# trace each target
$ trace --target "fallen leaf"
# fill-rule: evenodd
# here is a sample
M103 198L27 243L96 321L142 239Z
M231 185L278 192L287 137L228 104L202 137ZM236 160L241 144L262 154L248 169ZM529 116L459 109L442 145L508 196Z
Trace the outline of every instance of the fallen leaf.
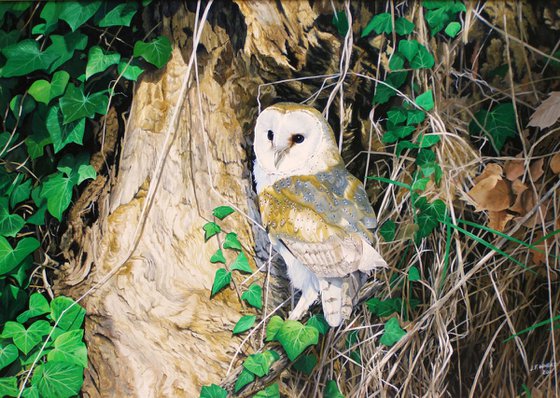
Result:
M503 171L502 167L499 165L495 163L492 163L488 164L480 175L474 179L475 184L482 180L486 179L487 177L494 176L499 176L501 180L501 178Z
M542 158L535 161L530 164L530 174L534 182L540 179L544 173L543 167L544 163L544 159Z
M508 180L513 181L522 176L523 176L525 171L524 160L507 160L504 166L504 171L505 175Z
M506 225L514 216L504 211L495 212L490 210L489 215L489 222L488 227L500 232L504 231Z
M520 179L516 179L516 180L512 182L512 189L514 194L518 195L528 189L527 185L524 184Z
M556 153L552 158L550 162L550 169L556 174L560 174L560 153Z
M476 205L476 211L487 210L497 212L505 210L511 206L511 190L507 182L503 180L500 176L495 175L491 175L479 182L467 193L474 201Z
M538 127L542 129L552 126L556 122L560 116L560 92L555 91L550 93L550 96L539 105L531 116L529 121L528 126L534 127Z

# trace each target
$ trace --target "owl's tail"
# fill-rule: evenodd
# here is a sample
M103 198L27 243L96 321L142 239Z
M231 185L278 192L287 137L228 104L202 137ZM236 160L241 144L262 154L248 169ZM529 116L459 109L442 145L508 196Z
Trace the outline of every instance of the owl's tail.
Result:
M335 327L340 325L342 321L350 317L353 307L357 299L358 293L362 283L360 272L355 272L341 278L319 278L323 311L326 320L331 327Z

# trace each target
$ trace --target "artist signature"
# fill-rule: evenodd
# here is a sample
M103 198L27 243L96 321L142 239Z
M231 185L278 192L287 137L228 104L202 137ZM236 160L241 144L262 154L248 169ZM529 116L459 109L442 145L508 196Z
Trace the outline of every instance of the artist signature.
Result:
M543 375L547 375L552 373L556 367L554 363L550 362L546 363L538 364L532 366L531 371L537 371L537 370L541 371Z

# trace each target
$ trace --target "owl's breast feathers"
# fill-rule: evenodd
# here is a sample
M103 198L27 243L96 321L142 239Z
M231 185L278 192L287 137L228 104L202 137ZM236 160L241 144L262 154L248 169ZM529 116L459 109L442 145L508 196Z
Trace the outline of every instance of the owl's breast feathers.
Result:
M363 263L364 245L369 245L372 240L372 234L369 229L376 227L375 216L361 182L341 166L313 175L287 177L277 181L273 185L266 188L259 194L259 203L263 222L270 236L282 242L295 257L319 276L333 277L346 275L359 269Z

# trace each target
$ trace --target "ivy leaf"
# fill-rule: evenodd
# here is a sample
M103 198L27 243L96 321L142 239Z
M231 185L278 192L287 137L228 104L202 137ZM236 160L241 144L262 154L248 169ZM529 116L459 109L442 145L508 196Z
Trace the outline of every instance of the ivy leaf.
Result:
M440 136L437 134L426 134L428 135L423 135L419 138L417 142L419 146L419 148L427 148L432 146L436 144L440 141Z
M294 362L293 367L294 369L303 373L307 375L311 375L314 367L315 367L318 361L317 356L313 354L309 355L302 355Z
M5 47L1 51L6 58L6 62L0 70L0 77L12 77L23 76L35 71L49 68L58 55L44 51L40 51L38 42L32 39L28 39Z
M260 285L254 283L242 294L241 299L246 301L250 305L258 309L262 309L262 289Z
M416 160L416 162L422 173L426 178L434 174L434 180L438 185L442 175L441 169L438 163L437 165L435 153L433 151L424 149L419 151Z
M389 67L391 71L399 70L404 68L405 60L404 56L399 53L400 52L395 52L392 56L389 62Z
M329 380L326 384L324 392L324 398L344 398L344 397L338 388L336 381L332 380Z
M8 210L8 199L0 196L0 236L6 236L15 237L17 234L25 224L25 220L20 216L16 214L11 214Z
M256 315L246 315L241 317L234 327L233 331L233 335L242 333L250 329L254 324L256 319Z
M37 388L34 386L30 386L32 387L27 387L23 390L22 397L25 398L40 398L39 392Z
M62 220L62 214L70 205L72 197L72 190L75 185L74 181L70 178L65 176L61 173L56 173L49 176L46 181L44 181L42 185L41 196L47 200L47 208L50 214L60 221Z
M15 345L11 344L8 344L4 346L0 346L0 369L2 369L14 362L18 357L18 350ZM0 393L1 391L1 386L0 388Z
M406 111L401 108L393 108L387 112L388 120L389 121L395 126L407 120L407 115Z
M432 110L434 107L434 102L432 92L432 90L429 90L415 98L415 102L416 104L425 110L428 111Z
M74 52L77 50L85 50L88 40L88 36L79 32L74 32L63 35L51 35L50 38L52 43L45 51L44 53L55 57L55 60L48 69L49 72L52 72L69 60L73 58Z
M20 314L17 318L17 322L22 324L26 322L30 319L34 317L42 315L50 312L49 304L46 298L40 293L34 293L30 296L29 303L29 309Z
M259 377L263 377L269 373L271 365L281 357L273 350L268 350L262 353L258 353L249 355L247 359L244 361L243 366L244 368Z
M37 388L41 396L63 398L68 398L78 394L83 383L83 369L81 366L64 362L47 362L38 366L34 372L31 384Z
M407 119L406 124L409 125L419 124L423 122L425 119L425 113L421 110L414 109L412 110L407 110L406 121Z
M426 189L427 183L431 180L428 178L419 178L414 181L411 188L412 191L423 191Z
M231 279L231 272L228 272L225 268L221 268L216 271L213 284L211 291L211 297L213 296L226 286L230 285Z
M57 361L79 365L85 369L87 366L87 349L85 343L82 341L84 332L84 329L76 329L64 333L57 337L54 343L54 349L48 353L47 358L49 362Z
M37 239L30 237L24 238L19 240L15 249L13 249L9 242L4 237L0 236L0 276L10 272L30 254L37 249L41 245Z
M395 222L389 219L381 226L379 231L382 236L386 242L390 242L394 240L396 232L396 226Z
M118 4L112 9L105 12L103 17L97 25L100 27L121 26L125 26L129 27L132 19L137 11L137 2L123 2L125 3Z
M402 338L406 333L400 326L397 318L393 317L385 323L384 332L380 340L380 343L388 347L392 346Z
M201 390L200 398L226 398L227 396L227 391L219 386L215 384L211 384L210 386L203 386Z
M279 387L277 383L275 383L258 392L252 397L254 398L280 398Z
M265 341L268 342L275 340L276 338L277 333L283 325L284 321L280 316L276 315L273 315L269 320L266 327L266 337Z
M240 251L242 250L242 247L239 241L236 233L232 232L231 232L226 235L223 246L224 249L230 249Z
M103 72L111 66L119 63L121 57L119 53L107 53L106 55L102 48L98 46L94 46L90 48L88 54L88 58L85 75L87 80L92 76L98 73Z
M164 36L161 36L148 43L137 41L134 46L133 53L134 57L143 57L148 62L159 68L163 67L170 59L172 50L171 43L168 38Z
M255 380L255 375L246 369L243 369L239 375L236 381L234 388L234 393L238 392L244 387Z
M83 323L86 312L82 306L74 302L71 298L63 296L58 296L53 299L50 304L51 310L50 316L53 321L58 321L57 327L65 331L80 329Z
M250 266L247 258L243 251L242 250L234 261L230 266L230 268L233 272L233 270L237 270L241 272L249 273L253 272Z
M410 63L411 69L431 68L434 66L435 62L433 55L427 50L425 46L418 44L418 50L416 54Z
M420 197L414 204L419 211L417 218L417 223L419 227L417 234L417 239L423 238L429 235L437 226L444 217L446 212L446 207L444 202L438 198L431 203L429 203L425 197Z
M73 1L63 2L60 6L60 12L58 17L68 23L73 33L78 27L79 27L89 20L97 11L100 8L102 1L90 1Z
M212 214L219 219L222 220L226 217L234 212L235 210L229 206L218 206L220 207L216 207L213 211Z
M390 98L396 94L395 90L399 88L403 84L407 77L408 73L405 71L399 72L393 72L388 74L384 84L377 83L376 87L373 102L376 104L383 104L387 102Z
M17 385L17 379L14 375L14 377L1 377L0 380L0 396L4 396L17 397L19 393L19 389Z
M46 127L54 147L54 152L57 153L70 143L76 143L82 146L85 129L85 117L68 123L64 124L63 119L63 115L58 104L49 109L46 121Z
M461 24L458 22L450 22L445 29L445 33L452 38L453 38L460 32L461 28Z
M369 311L374 315L381 317L386 317L395 313L400 314L403 308L402 298L390 298L383 300L374 297L365 302L367 306Z
M329 327L329 325L326 321L323 315L316 315L318 314L311 316L307 322L306 321L306 326L314 327L321 335L325 335L328 331Z
M319 333L316 328L302 325L300 322L292 320L286 320L276 335L276 339L283 347L290 361L294 361L308 346L317 344L318 342Z
M219 249L211 256L210 261L212 263L221 263L226 264L226 260L221 249Z
M404 17L400 17L395 20L395 32L399 35L403 36L411 33L414 29L415 25Z
M399 141L396 147L396 153L397 157L401 157L400 156L404 150L409 149L417 149L418 147L417 145L409 141L405 140L403 141Z
M507 140L517 136L516 117L515 110L512 103L508 102L497 106L489 111L482 109L475 114L475 119L469 125L469 130L471 134L477 134L482 132L491 139L492 144L495 150L499 153Z
M207 222L203 227L204 232L205 230L205 241L207 241L212 237L219 233L221 229L219 225L213 222Z
M43 336L47 335L51 329L50 323L44 320L40 320L35 322L27 329L19 323L11 321L6 322L1 337L4 338L12 338L16 347L26 355L38 344L41 342Z
M138 77L144 72L144 68L140 67L138 61L134 58L130 63L127 61L123 61L119 62L117 69L118 73L128 80L137 81Z
M64 96L60 100L60 106L64 119L64 124L70 123L85 117L93 118L96 113L103 115L107 112L108 98L103 92L98 92L91 94L85 94L82 89L70 84Z
M70 75L65 71L58 71L53 74L50 84L47 80L38 80L32 83L27 92L38 102L44 103L46 106L53 99L63 94L66 88Z
M393 28L392 23L392 18L390 13L381 13L376 15L371 19L362 32L361 36L362 38L368 36L374 30L377 34L386 33L388 34L392 32Z
M344 37L347 33L349 28L348 20L346 14L347 13L343 10L336 12L333 16L332 20L332 24L337 28L337 33L338 31L339 35Z
M413 62L412 61L418 52L420 46L417 40L400 40L398 46L398 51L405 56L405 57L409 62Z
M420 274L420 273L417 267L413 266L411 266L408 271L408 280L412 282L418 281L421 279Z

